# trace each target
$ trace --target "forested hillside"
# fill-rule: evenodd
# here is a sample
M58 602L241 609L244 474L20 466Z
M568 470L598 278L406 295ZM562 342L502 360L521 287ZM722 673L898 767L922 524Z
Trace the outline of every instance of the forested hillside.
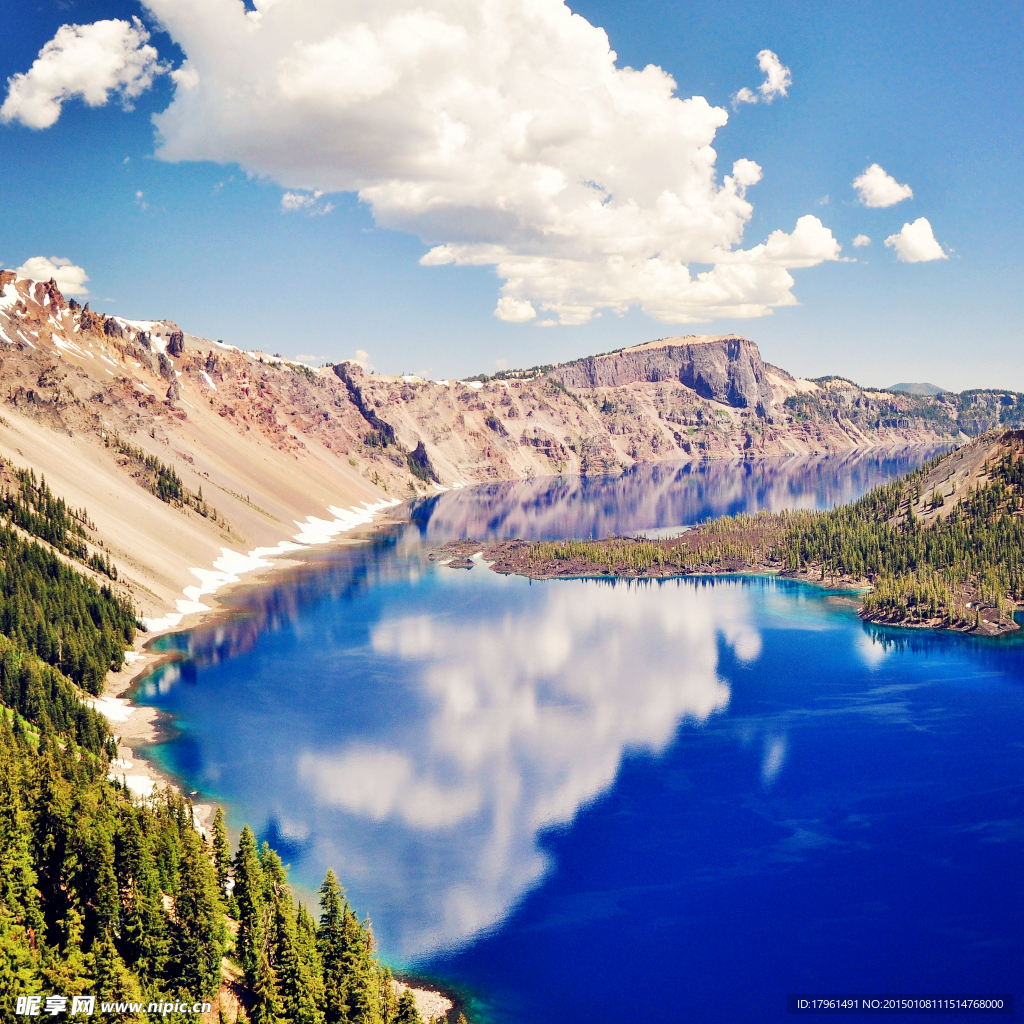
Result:
M142 800L110 777L115 747L107 721L83 702L87 693L99 693L107 670L119 667L135 636L136 616L128 604L19 530L38 536L67 556L81 558L86 511L72 512L41 483L19 475L20 489L0 497L0 510L13 525L0 526L0 630L0 1021L18 1021L17 998L40 997L43 1016L46 996L67 997L59 1012L70 1012L73 996L93 996L95 1015L105 1020L197 1020L193 1010L209 1003L206 1020L247 1018L255 1024L409 1024L420 1019L410 990L398 996L389 971L377 960L368 921L358 919L332 871L321 889L319 920L293 900L281 858L244 828L236 857L231 856L222 815L218 813L210 843L197 829L189 802L173 790Z
M331 870L321 888L319 923L291 898L285 867L266 843L259 851L251 829L243 829L237 856L231 859L220 814L210 847L196 829L188 801L169 791L143 803L108 778L106 759L7 714L0 719L0 995L0 1019L13 1020L18 995L94 995L98 1014L108 1020L196 1018L189 1012L145 1012L150 1004L214 1002L224 975L244 978L243 1000L252 1024L286 1021L307 1024L407 1024L419 1020L411 992L396 998L390 971L376 960L369 923L358 919Z

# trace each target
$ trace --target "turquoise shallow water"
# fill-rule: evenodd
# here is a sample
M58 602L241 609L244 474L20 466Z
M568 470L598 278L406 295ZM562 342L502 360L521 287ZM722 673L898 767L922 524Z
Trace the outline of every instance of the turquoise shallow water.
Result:
M580 484L553 481L549 501L539 491L452 495L376 546L325 554L274 584L240 594L230 621L168 639L181 658L144 681L140 696L174 714L182 732L155 752L190 788L225 801L235 827L248 820L283 853L298 881L311 890L334 865L360 912L369 912L386 957L462 985L483 1017L499 1021L764 1021L784 1018L787 991L1011 991L1020 987L1023 913L1019 881L1024 839L1024 644L876 629L861 623L846 602L814 589L769 579L696 579L636 584L503 578L486 569L450 570L425 561L421 536L500 533L517 515L547 536L559 504L567 533L657 528L716 512L708 496L737 491L734 478L709 476ZM818 464L787 474L765 464L746 468L748 505L773 501L783 491L824 504L885 476L886 466L840 465L829 483Z

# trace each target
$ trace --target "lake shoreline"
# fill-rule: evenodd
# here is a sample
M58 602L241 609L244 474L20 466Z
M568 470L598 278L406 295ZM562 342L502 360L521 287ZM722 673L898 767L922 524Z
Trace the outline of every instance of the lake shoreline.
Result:
M111 764L110 777L123 784L136 796L147 796L164 788L185 792L182 782L144 753L145 749L172 739L176 731L167 713L153 706L137 703L132 694L143 680L161 666L177 659L175 650L155 651L150 647L162 638L202 627L208 628L233 613L232 599L241 589L268 585L276 577L308 564L309 558L295 556L369 543L381 530L392 527L394 520L382 517L326 542L275 558L270 564L253 568L242 577L221 586L216 593L204 596L205 610L188 612L178 624L137 632L134 647L126 653L122 670L108 672L101 695L87 699L87 703L107 718L117 745L117 757ZM192 807L197 828L204 834L212 822L216 807L215 803L200 802ZM203 795L193 791L185 794L190 798Z
M163 629L139 632L120 672L109 672L101 695L88 702L108 719L117 744L117 759L111 763L110 778L127 786L136 797L145 797L166 788L184 793L188 799L204 796L197 791L187 792L183 780L159 766L145 749L172 740L177 732L167 711L134 701L133 693L143 680L161 666L178 660L178 651L153 651L150 646L165 637L199 628L209 628L236 612L232 599L243 589L272 585L275 579L311 563L311 558L296 558L294 552L265 566L257 568L205 598L209 606L205 611L189 613L179 624ZM422 1019L428 1023L464 1006L464 999L430 979L420 979L414 971L399 971L395 978L396 995L406 988L411 989ZM313 554L371 543L377 535L395 525L395 519L386 515L324 544L310 547L302 554ZM192 804L193 821L200 834L207 838L217 807L216 800Z
M584 558L549 560L539 563L532 561L530 555L538 543L517 540L488 543L457 541L431 547L427 557L436 564L454 569L471 568L473 556L478 555L488 562L492 570L503 575L518 575L537 581L557 579L634 580L660 580L689 577L769 576L806 584L823 590L845 592L852 596L869 592L873 588L870 580L846 575L828 576L816 565L796 570L787 570L779 563L763 560L728 559L720 563L681 568L670 564L654 565L646 568L610 570ZM858 601L857 614L863 621L893 628L955 633L984 638L994 638L1020 631L1021 627L1012 617L1007 623L982 618L977 625L952 624L938 618L914 622L878 612L866 612L862 602Z

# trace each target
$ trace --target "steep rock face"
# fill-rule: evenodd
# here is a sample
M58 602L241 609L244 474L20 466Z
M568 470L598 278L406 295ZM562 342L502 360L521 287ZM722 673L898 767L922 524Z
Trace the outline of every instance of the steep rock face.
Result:
M761 417L772 419L773 394L765 365L756 344L746 339L733 336L720 337L693 336L685 338L666 339L604 355L590 357L553 368L547 375L572 389L590 389L600 387L618 387L635 383L679 382L705 398L734 408L754 410Z

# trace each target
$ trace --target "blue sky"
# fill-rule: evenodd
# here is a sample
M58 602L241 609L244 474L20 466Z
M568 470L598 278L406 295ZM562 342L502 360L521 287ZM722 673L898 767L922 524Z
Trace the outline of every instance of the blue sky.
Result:
M700 96L729 116L671 104L657 75L611 81L593 32L559 17L557 0L492 0L499 30L477 37L480 2L381 3L367 30L360 27L362 5L334 0L264 0L262 25L244 17L232 0L29 3L15 0L0 58L4 78L26 72L62 25L140 18L166 70L125 109L115 89L104 106L66 98L54 124L34 129L27 99L0 128L5 203L0 262L16 268L32 256L60 256L85 269L92 306L130 316L172 318L190 332L324 363L365 351L379 371L451 376L550 362L675 334L739 332L757 341L766 359L800 375L845 374L866 385L925 379L950 388L1001 386L1024 390L1021 162L1022 16L1019 4L909 3L580 3L571 10L606 31L619 68L656 65L676 81L678 99ZM551 105L541 175L494 149L509 146L507 128ZM914 195L887 206L867 206L851 183L874 163ZM907 263L889 237L925 217L943 257ZM436 155L422 139L454 122L466 156L424 175L421 168ZM789 72L792 83L766 101L757 55L768 49ZM562 174L580 193L570 200L547 194L549 174ZM622 89L617 102L582 113L577 98ZM681 212L666 215L658 194L691 190ZM459 121L475 94L492 88L500 99ZM407 57L410 35L452 56ZM444 15L426 26L402 18L424 7ZM697 135L718 154L704 178ZM77 67L64 74L68 92L96 69ZM287 100L267 108L252 97L282 88ZM468 87L454 108L445 107L454 76ZM161 156L152 121L173 104L164 120ZM710 271L713 299L693 279ZM627 272L606 269L623 252ZM735 102L744 87L762 102ZM187 57L198 85L179 73ZM735 195L719 191L732 175Z

